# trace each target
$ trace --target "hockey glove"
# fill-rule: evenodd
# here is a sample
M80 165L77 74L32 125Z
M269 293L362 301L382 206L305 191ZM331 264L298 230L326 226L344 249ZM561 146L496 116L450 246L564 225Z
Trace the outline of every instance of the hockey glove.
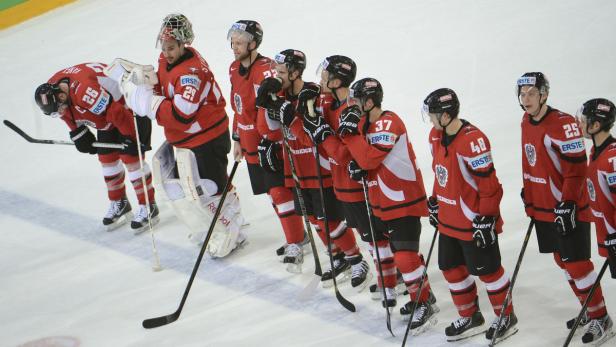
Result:
M139 154L138 146L136 141L128 137L123 136L122 141L122 145L123 143L124 147L121 151L122 155L123 154L134 156L138 156ZM151 150L151 147L147 144L142 142L140 143L141 147L141 153L145 153L147 151Z
M71 139L74 143L78 151L82 153L97 154L97 149L92 145L96 140L94 135L87 126L82 125L77 128L69 133Z
M132 72L123 78L120 89L121 89L126 105L137 115L143 117L148 117L151 119L156 119L156 114L160 105L165 99L163 96L154 95L152 87L144 84L140 85L135 84L131 79L135 72Z
M255 103L257 107L265 108L269 108L268 103L272 100L271 95L279 92L282 87L282 83L280 79L273 77L268 77L262 81L258 89Z
M339 136L344 137L348 135L359 135L359 124L362 113L358 105L353 105L348 107L343 110L340 117L339 124L338 132Z
M349 163L347 168L348 170L349 175L351 179L356 181L360 181L367 176L367 171L362 169L359 165L355 160L351 160Z
M334 134L334 133L330 126L325 121L322 115L317 113L316 117L312 118L308 116L304 116L303 125L304 131L310 136L315 144L318 145L325 141L326 138Z
M316 99L320 94L320 85L313 83L305 83L302 90L298 93L298 102L297 111L303 115L308 114L307 103L308 100Z
M496 218L492 216L476 216L473 220L472 225L473 231L473 238L478 248L485 248L490 246L494 244L496 240L496 236L494 231Z
M439 224L438 219L439 207L438 202L436 198L432 196L428 198L427 203L429 214L429 221L432 226L436 228Z
M562 236L566 236L576 228L576 206L574 201L560 201L554 209L554 213L556 216L554 221L556 229Z
M264 138L262 138L257 148L258 152L258 157L260 166L267 171L272 172L281 172L283 169L283 161L279 158L278 154L280 153L281 148L279 144Z
M608 234L610 233L608 233L604 242L604 246L605 246L608 252L608 259L610 264L610 270L612 278L616 278L616 233Z
M288 101L283 100L279 98L275 98L277 99L268 103L267 112L268 117L273 120L281 121L285 126L289 126L295 117L295 109L292 103Z

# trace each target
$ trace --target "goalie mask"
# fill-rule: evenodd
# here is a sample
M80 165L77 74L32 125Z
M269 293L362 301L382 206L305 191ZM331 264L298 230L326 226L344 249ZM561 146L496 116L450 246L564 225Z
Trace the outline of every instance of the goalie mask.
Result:
M160 48L162 45L162 41L174 39L183 44L190 45L194 39L194 35L191 23L185 15L175 13L177 14L170 14L165 17L161 26L157 39L156 48Z

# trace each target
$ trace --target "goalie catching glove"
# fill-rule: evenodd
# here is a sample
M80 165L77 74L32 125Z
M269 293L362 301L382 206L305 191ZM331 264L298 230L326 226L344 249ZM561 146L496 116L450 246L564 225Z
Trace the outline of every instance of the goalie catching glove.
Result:
M143 117L147 117L153 120L156 119L156 114L160 105L165 99L163 96L154 95L152 85L142 84L137 85L134 81L140 77L135 77L137 73L135 69L133 71L124 75L120 87L125 100L126 105L137 115Z

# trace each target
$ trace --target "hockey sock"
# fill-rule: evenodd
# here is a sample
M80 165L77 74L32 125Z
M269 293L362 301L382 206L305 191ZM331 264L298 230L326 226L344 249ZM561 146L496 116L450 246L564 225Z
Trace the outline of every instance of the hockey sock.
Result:
M355 236L351 229L347 227L345 222L337 221L329 221L330 237L333 243L344 252L347 257L355 256L359 254L359 248L356 242ZM319 220L318 224L321 230L325 230L325 225L324 220Z
M457 309L460 316L465 317L472 317L470 316L480 308L476 305L477 291L476 285L474 279L469 274L465 266L462 265L452 269L442 271L444 276L447 281L453 301Z
M401 272L406 286L412 300L415 301L424 302L428 299L430 287L427 275L424 281L423 287L421 293L418 293L422 275L425 267L422 263L418 253L413 251L405 250L401 250L394 252L394 261L396 266Z
M491 302L494 312L497 316L500 315L501 309L507 294L510 282L509 283L509 278L506 274L502 265L497 271L491 274L479 276L480 280L485 284L490 302ZM505 314L510 314L512 310L512 300L510 299L506 309L505 310Z
M124 182L125 174L124 168L119 160L109 163L101 162L103 175L107 186L108 196L110 200L119 200L126 195Z
M143 173L140 169L139 163L132 163L130 164L126 164L128 171L128 177L132 184L138 199L140 205L145 205L146 203L142 177ZM150 204L154 202L154 189L152 185L152 177L149 166L144 162L143 172L145 172L145 176L146 180L148 197Z
M309 216L309 221L311 225L314 229L321 240L323 244L323 245L327 247L327 236L323 231L319 225L319 221L313 216ZM337 245L336 246L333 242L331 246L332 248L332 252L334 255L342 251L340 249Z
M274 187L269 190L268 194L272 200L272 204L279 218L286 240L287 244L300 243L304 237L304 229L302 217L295 214L293 195L290 189L285 187Z
M580 301L583 304L587 298L590 290L597 278L597 274L594 270L594 264L589 260L584 260L568 263L564 263L567 272L573 280L577 289ZM591 319L596 319L602 317L607 314L605 303L603 298L601 286L599 285L594 292L593 296L590 300L587 308L588 314Z
M380 240L382 241L377 241L377 248L381 263L382 270L383 274L383 281L386 288L394 288L397 283L397 276L396 267L394 261L394 256L389 244L389 241L385 240ZM370 243L370 252L372 255L377 273L377 285L380 289L381 285L381 280L380 275L381 275L378 271L378 264L373 243Z

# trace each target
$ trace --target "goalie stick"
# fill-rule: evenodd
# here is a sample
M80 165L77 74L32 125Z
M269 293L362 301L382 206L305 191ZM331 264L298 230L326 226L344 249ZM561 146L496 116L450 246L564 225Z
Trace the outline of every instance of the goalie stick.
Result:
M32 137L23 131L23 130L13 123L7 120L2 121L6 126L14 131L21 136L27 141L31 143L44 144L70 145L74 145L74 143L70 141L57 140L41 139L37 139ZM126 146L123 145L125 144L115 143L94 142L92 145L97 148L109 148L122 149Z

